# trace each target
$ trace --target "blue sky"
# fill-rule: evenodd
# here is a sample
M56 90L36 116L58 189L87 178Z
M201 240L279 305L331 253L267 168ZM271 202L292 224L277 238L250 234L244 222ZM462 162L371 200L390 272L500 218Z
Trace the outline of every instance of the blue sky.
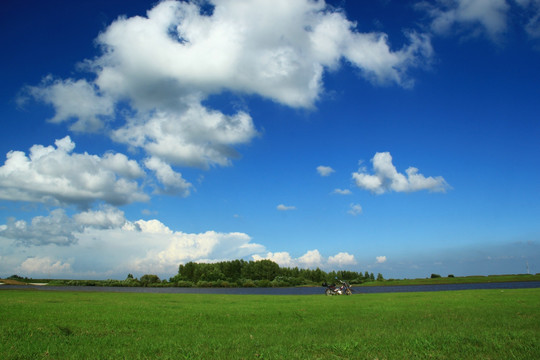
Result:
M213 1L209 2L91 1L20 2L7 0L0 14L1 73L0 210L0 275L69 278L124 278L128 273L173 276L181 262L238 259L254 260L268 258L286 266L380 272L387 278L428 277L431 273L463 275L520 273L540 271L540 108L540 4L539 0L361 1Z

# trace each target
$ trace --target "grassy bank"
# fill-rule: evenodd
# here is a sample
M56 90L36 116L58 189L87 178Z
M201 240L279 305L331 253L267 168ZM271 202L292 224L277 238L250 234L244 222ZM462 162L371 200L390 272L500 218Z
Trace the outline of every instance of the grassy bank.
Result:
M517 290L484 290L426 293L406 293L355 295L351 297L223 295L110 293L18 291L12 290L0 292L0 359L141 359L150 358L173 359L251 359L255 358L282 359L352 358L357 359L527 359L540 358L540 289L521 289Z
M424 278L426 279L396 279L363 283L363 284L357 286L385 286L408 285L425 285L448 284L482 283L499 282L510 282L533 281L540 281L540 274L518 274L516 275L500 275L478 276L452 277Z

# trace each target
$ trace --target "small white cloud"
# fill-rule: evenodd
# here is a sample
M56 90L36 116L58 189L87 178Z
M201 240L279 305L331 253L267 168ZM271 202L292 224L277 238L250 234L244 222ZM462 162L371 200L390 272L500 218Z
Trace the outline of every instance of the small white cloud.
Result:
M339 267L346 266L354 265L357 263L353 255L346 252L341 252L337 254L328 258L328 264L332 266L341 266Z
M294 206L289 206L282 204L281 204L277 206L277 210L282 211L287 211L296 210L296 207Z
M370 191L376 194L382 194L389 191L402 192L413 192L423 190L428 190L432 192L444 192L450 187L442 176L432 177L427 177L418 173L418 169L413 167L406 168L406 176L398 172L392 162L392 157L389 152L377 152L372 159L374 174L368 174L365 167L361 167L358 172L353 173L352 176L357 186Z
M322 166L322 165L317 167L317 171L320 175L325 177L330 175L336 171L332 168L328 166Z
M381 264L382 263L386 262L387 259L386 256L377 256L376 259L377 263Z
M350 204L350 208L348 212L350 214L354 216L361 214L363 210L361 206L361 205L352 203L354 204Z
M351 190L347 189L340 189L336 188L333 192L333 194L344 195L348 195L352 194Z

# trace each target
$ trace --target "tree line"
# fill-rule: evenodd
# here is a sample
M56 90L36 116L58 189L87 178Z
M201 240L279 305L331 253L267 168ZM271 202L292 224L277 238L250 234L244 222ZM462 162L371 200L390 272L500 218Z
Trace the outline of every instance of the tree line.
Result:
M235 260L212 263L205 263L189 262L185 264L180 264L176 275L168 279L161 279L155 274L146 274L138 278L130 274L123 280L56 280L46 281L51 285L90 286L137 287L264 287L281 287L305 285L319 285L323 282L333 283L336 279L345 280L353 284L359 284L372 281L384 281L383 275L379 273L376 277L373 273L365 273L343 270L326 272L318 268L314 269L281 267L273 261L265 259L256 261ZM22 281L30 281L14 274L11 278L16 278Z
M211 263L202 263L190 262L179 265L178 274L168 281L181 286L196 286L203 287L208 286L237 287L276 287L318 284L324 282L334 282L336 278L358 284L370 281L384 281L382 274L375 275L366 271L365 273L345 270L326 272L318 268L314 269L281 267L273 261L266 259L255 261L236 260Z

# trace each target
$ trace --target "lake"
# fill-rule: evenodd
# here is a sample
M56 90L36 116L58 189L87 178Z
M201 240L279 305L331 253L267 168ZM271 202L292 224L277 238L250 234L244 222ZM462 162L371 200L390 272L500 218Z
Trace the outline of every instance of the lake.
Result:
M172 287L168 288L152 287L111 287L89 286L44 286L22 285L1 285L0 290L18 290L31 289L41 291L83 291L106 292L125 292L148 293L211 294L250 295L323 295L325 287L298 287L276 288L180 288ZM458 290L499 289L540 288L540 281L531 281L529 282L478 283L472 284L449 284L427 285L385 286L353 287L353 294L405 292L453 291Z

